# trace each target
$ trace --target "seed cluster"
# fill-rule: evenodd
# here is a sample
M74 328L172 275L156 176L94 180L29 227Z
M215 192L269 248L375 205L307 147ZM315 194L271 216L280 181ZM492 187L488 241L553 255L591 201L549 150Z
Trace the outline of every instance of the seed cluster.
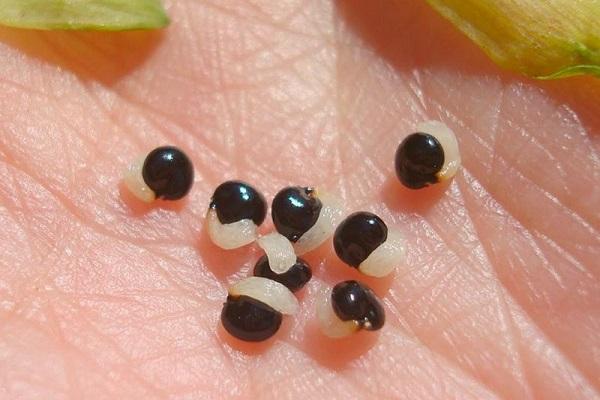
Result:
M312 279L312 270L309 264L299 256L315 249L333 236L333 247L340 260L364 274L375 277L385 277L403 262L406 242L398 231L388 227L380 217L368 211L355 211L342 219L343 208L335 196L312 187L290 186L282 189L272 198L271 215L275 231L264 235L258 234L258 227L266 220L267 206L265 198L256 188L243 181L233 180L220 184L213 193L206 215L206 228L213 243L224 249L234 249L254 243L265 252L255 264L252 276L239 281L230 287L221 314L222 325L232 336L245 341L255 342L266 340L276 334L282 323L284 315L294 315L300 307L293 293L300 290ZM456 137L448 127L436 120L419 124L416 132L406 137L399 145L395 157L396 175L402 184L411 189L418 189L452 178L460 167L460 157ZM379 298L368 286L354 279L339 283L321 295L317 302L317 315L323 334L333 338L345 337L361 330L374 331L381 329L385 322L385 311ZM176 200L186 195L192 187L194 173L191 161L181 150L171 146L165 146L156 149L132 164L125 174L125 185L141 200L149 202L157 198Z
M277 332L282 320L281 304L290 304L296 301L292 293L301 289L312 279L312 270L308 263L296 255L315 248L332 235L341 210L330 195L321 197L317 189L297 186L287 187L277 193L272 202L272 217L275 231L265 235L259 235L256 230L265 219L267 206L263 196L250 184L240 181L228 181L218 186L212 196L207 215L207 224L210 237L217 246L226 249L236 248L255 242L265 253L257 262L253 271L253 276L237 283L237 290L230 290L221 315L222 325L231 335L245 341L257 341L266 340ZM287 307L287 314L293 314L293 307Z
M265 235L257 234L257 228L265 220L266 204L263 196L250 184L240 181L228 181L218 186L213 195L207 212L207 223L210 236L215 244L225 249L239 247L254 242L266 253L257 261L253 271L254 276L240 281L231 287L221 314L222 325L232 336L245 341L260 341L268 339L277 332L282 322L282 314L294 314L296 300L292 293L301 290L312 278L312 270L308 263L297 255L312 250L333 236L336 252L343 261L369 275L380 276L388 274L399 261L398 246L387 245L389 232L385 223L377 215L366 212L355 212L341 222L342 209L334 197L311 187L293 186L284 188L277 193L272 202L271 213L275 230ZM356 281L347 281L337 285L325 295L325 306L319 308L318 313L325 334L332 337L342 337L361 330L379 330L386 320L383 308L375 293L364 284ZM373 257L375 267L363 269Z

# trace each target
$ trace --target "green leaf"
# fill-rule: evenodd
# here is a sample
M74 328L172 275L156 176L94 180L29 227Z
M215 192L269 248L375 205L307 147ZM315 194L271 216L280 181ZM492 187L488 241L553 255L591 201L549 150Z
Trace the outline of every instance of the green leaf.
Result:
M600 0L426 0L430 5L483 49L494 62L503 67L540 79L553 79L584 74L600 77Z
M108 30L112 31L142 29L155 29L164 27L169 24L169 19L162 5L160 0L0 0L0 25L22 28L51 30L55 29L64 30Z

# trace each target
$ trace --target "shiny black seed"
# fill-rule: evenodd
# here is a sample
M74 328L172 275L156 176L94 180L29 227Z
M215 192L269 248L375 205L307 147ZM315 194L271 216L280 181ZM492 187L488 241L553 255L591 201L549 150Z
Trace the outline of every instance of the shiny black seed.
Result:
M268 262L266 254L259 259L254 268L254 276L262 277L276 281L287 287L290 291L295 292L301 289L312 277L312 271L308 264L302 258L297 258L296 263L287 271L281 274L278 274L272 271Z
M188 157L182 151L175 147L169 146L163 146L156 149L149 153L145 160L142 171L143 178L147 186L155 193L156 197L168 200L178 200L185 196L190 190L192 186L194 178L194 172L192 163Z
M266 216L267 210L267 205L263 196L255 189L247 183L240 181L227 181L217 187L212 197L210 207L215 209L219 220L223 224L233 223L245 219L251 219L257 226L261 225Z
M247 296L228 296L221 313L221 320L224 328L233 336L241 340L255 342L266 340L275 334L281 325L282 319L282 314L264 303Z
M382 305L373 291L367 286L359 282L352 280L339 283L332 289L332 304L334 311L339 318L344 321L354 320L358 322L361 327L367 330L377 330L384 326L385 320L385 313Z
M400 144L395 155L395 166L396 174L400 181L406 186L413 189L418 189L439 182L436 174L440 171L444 164L445 158L444 151L438 140L433 135L422 133L414 133L405 138Z
M349 265L356 268L378 247L387 240L387 227L383 221L376 215L368 212L355 212L342 221L335 231L333 240L336 253L340 259Z
M283 188L275 197L272 204L272 217L276 230L291 241L295 242L316 223L322 207L322 203L317 197L313 189L299 186Z

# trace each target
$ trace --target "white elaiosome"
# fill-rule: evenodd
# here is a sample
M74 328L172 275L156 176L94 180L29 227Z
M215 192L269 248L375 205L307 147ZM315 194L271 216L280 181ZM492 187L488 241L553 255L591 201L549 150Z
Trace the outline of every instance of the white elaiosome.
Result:
M335 196L328 193L317 190L317 194L322 204L322 207L318 218L314 225L300 237L294 245L295 250L297 255L302 255L318 247L326 240L332 236L337 225L341 222L343 215L343 207L341 201Z
M270 269L277 274L281 274L287 272L296 262L296 255L293 247L290 241L284 236L275 231L264 236L262 236L257 239L257 243L265 252L267 256Z
M245 219L229 224L222 224L219 220L215 209L210 208L206 216L207 229L212 242L223 249L229 250L238 248L254 242L257 237L257 227L251 219Z
M377 247L358 267L359 271L367 275L375 277L383 277L391 273L397 267L403 263L405 258L406 248L405 241L401 234L396 230L388 229L388 233L386 241Z
M140 200L147 203L150 203L155 200L156 196L154 192L145 182L143 178L142 171L145 160L145 156L139 157L127 167L123 174L123 180L126 186L133 195Z
M416 128L417 132L427 133L435 137L442 146L444 153L444 164L441 169L437 174L437 176L440 181L447 180L453 177L456 173L461 164L461 160L458 142L454 133L450 128L441 122L437 121L427 121L419 124Z
M336 315L331 303L331 289L328 289L319 294L317 301L317 316L320 328L324 335L333 338L340 338L348 336L354 333L360 329L359 324L355 321L343 321Z
M247 296L264 303L283 314L292 315L298 311L299 305L296 298L289 289L280 283L263 277L248 277L236 283L230 287L228 291L231 296Z

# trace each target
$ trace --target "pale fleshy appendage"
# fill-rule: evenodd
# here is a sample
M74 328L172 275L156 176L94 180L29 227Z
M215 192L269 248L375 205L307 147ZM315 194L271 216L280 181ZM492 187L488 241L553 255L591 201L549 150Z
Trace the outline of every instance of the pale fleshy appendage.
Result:
M331 338L341 338L346 337L361 329L356 321L343 321L336 315L331 303L331 288L327 289L318 294L317 303L317 316L320 328L323 334Z
M230 296L247 296L259 301L284 314L291 315L295 314L298 310L299 306L298 302L296 298L289 289L280 283L263 277L248 277L236 283L230 287L228 291Z
M399 266L405 262L406 247L406 243L401 233L395 230L389 229L386 241L377 247L358 267L359 271L367 275L375 277L383 277L390 274Z
M207 213L206 218L206 222L209 235L212 242L223 249L229 250L238 248L254 242L257 237L257 227L251 219L245 219L229 224L222 224L219 220L215 209L210 208Z
M437 174L437 176L440 181L444 181L450 179L455 175L461 164L461 160L458 142L454 133L450 128L443 123L438 121L427 121L419 124L415 129L419 132L426 133L435 137L442 146L444 153L444 164L441 169Z
M257 243L266 253L268 260L270 269L277 274L281 274L287 272L296 262L296 255L293 247L290 241L284 236L276 232L272 232L257 239Z
M154 192L145 182L143 178L142 171L145 160L145 156L140 156L126 168L123 174L123 182L128 189L135 197L144 202L149 203L155 200L156 197Z
M318 196L322 203L322 207L318 218L314 225L300 237L298 241L293 245L297 255L302 255L317 248L326 240L332 236L337 226L342 220L344 208L341 200L337 197L329 193L317 190Z

